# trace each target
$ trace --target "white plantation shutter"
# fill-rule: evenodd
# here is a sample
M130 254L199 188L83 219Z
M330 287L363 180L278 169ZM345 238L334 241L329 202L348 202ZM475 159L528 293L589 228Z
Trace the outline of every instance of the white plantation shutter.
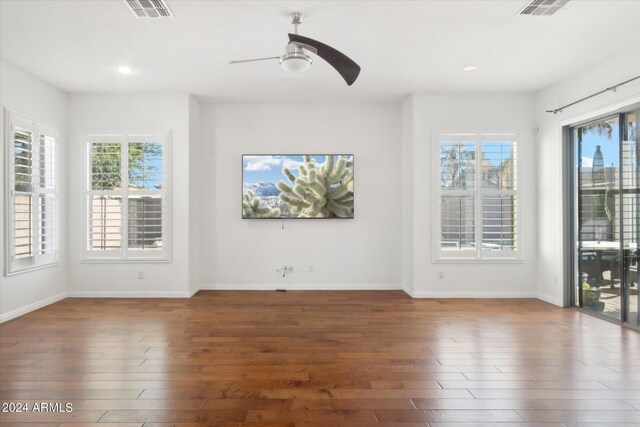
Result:
M163 175L164 171L163 158L163 145L159 142L138 137L131 137L128 146L128 154L129 158L128 177L129 182L128 189L128 246L130 250L147 251L161 251L163 247L163 223L164 185Z
M504 249L513 250L517 249L517 238L515 226L517 215L517 208L515 196L482 196L482 236L483 246L489 249L502 250Z
M477 149L475 141L464 136L456 136L452 135L440 142L439 147L440 168L439 185L441 196L439 201L440 211L440 232L441 250L472 256L475 250L476 230L476 214L475 191L477 182L476 173L476 165Z
M14 190L20 192L32 192L34 179L33 172L33 155L34 149L33 138L34 140L33 130L19 125L14 125L12 128L13 162L13 174ZM25 123L26 127L31 124Z
M122 247L122 167L123 163L122 138L118 135L105 135L88 142L88 181L87 208L87 251L120 251Z
M9 274L56 263L58 252L58 216L56 130L41 122L13 112L7 112L9 152L8 209L9 226L7 274Z
M484 134L440 134L437 139L438 167L434 169L437 174L438 187L434 226L434 259L478 260L495 258L500 259L520 259L519 241L520 237L519 226L517 151L517 134L488 135Z
M33 240L34 236L33 223L33 195L29 194L15 193L13 197L13 224L12 255L12 263L18 260L33 257Z
M472 196L442 196L440 201L441 209L441 246L443 250L468 251L475 251L475 235L476 231L475 216L475 198Z
M122 145L119 137L106 138L104 141L96 141L89 143L89 190L106 192L107 191L118 191L122 189L122 182L121 178L122 172Z
M510 253L516 253L518 249L518 239L517 226L518 222L517 175L517 143L514 136L502 135L498 136L480 136L482 179L481 197L482 215L482 241L481 249L484 257L497 256L503 256Z
M37 227L39 228L37 249L39 254L43 255L47 254L50 255L55 253L58 244L57 239L58 233L56 183L56 152L55 139L52 135L50 129L48 133L44 128L39 129L38 158L38 208Z
M122 249L122 197L113 195L92 195L88 197L88 250L99 251L110 251Z
M147 250L162 250L162 197L158 196L129 196L128 201L128 245L130 249Z
M45 194L39 194L38 199L38 221L37 226L39 230L37 250L39 255L54 254L57 248L57 223L56 200L55 195Z
M14 118L15 122L19 123L12 126L13 163L12 176L13 187L10 191L12 198L11 208L13 212L13 246L12 261L33 257L34 231L33 227L34 215L33 201L34 197L33 186L33 154L34 150L33 141L33 125Z
M168 163L167 138L159 134L149 135L113 134L111 135L88 135L87 182L87 223L86 258L96 260L167 260L169 255L168 238L169 221L168 214Z

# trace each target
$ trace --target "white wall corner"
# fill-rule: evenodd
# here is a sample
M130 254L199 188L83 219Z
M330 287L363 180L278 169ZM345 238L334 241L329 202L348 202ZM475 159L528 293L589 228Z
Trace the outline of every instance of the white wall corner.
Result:
M402 287L403 292L405 292L409 297L414 298L414 292L412 288L406 285Z
M67 298L67 293L63 292L45 299L38 301L8 312L0 316L0 323L2 323L24 315L57 302Z
M560 298L555 297L545 294L539 292L535 294L537 299L538 299L560 307L564 307L563 302Z

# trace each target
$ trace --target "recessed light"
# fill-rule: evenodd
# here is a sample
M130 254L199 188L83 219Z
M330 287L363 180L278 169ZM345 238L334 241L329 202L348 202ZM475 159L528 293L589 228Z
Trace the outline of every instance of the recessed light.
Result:
M119 73L127 75L132 73L133 70L130 67L126 66L119 66L117 70Z
M478 67L474 65L468 65L464 67L463 66L463 70L468 72L469 71L473 71L477 70Z

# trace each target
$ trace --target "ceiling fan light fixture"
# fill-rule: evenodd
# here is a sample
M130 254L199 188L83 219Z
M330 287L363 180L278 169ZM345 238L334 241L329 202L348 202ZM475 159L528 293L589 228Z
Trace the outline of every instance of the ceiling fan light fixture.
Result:
M309 69L313 62L312 58L306 54L300 46L294 43L288 43L285 49L286 53L280 57L280 64L282 68L289 72L301 73Z
M312 63L312 59L307 55L301 56L290 56L284 55L280 60L280 64L282 68L289 72L299 73L303 72L307 70L311 67Z

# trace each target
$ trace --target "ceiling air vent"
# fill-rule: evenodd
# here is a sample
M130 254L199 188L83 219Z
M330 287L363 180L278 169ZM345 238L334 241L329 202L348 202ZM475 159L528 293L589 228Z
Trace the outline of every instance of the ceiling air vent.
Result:
M126 3L137 18L145 19L150 18L168 18L172 17L171 11L163 0L125 0Z
M521 10L519 11L518 15L539 16L549 16L554 14L563 8L567 4L569 0L532 0Z

